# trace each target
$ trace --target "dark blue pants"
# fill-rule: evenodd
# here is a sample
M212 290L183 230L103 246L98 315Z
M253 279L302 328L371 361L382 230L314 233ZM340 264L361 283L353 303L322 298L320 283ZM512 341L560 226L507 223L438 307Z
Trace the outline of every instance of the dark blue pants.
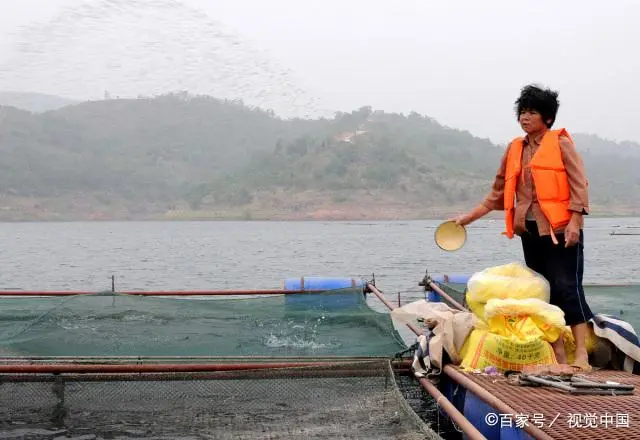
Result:
M555 234L559 244L553 244L550 236L540 236L535 221L526 221L527 231L521 235L522 244L526 265L546 278L550 284L550 303L559 307L564 311L566 324L571 326L589 321L594 316L586 301L582 283L584 266L584 232L580 230L580 238L577 244L568 248L564 247L564 234Z

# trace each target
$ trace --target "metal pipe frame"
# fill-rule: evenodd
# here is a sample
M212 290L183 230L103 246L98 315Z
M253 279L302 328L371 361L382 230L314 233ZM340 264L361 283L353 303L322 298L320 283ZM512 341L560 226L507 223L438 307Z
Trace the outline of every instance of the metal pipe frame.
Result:
M267 295L279 295L298 294L328 292L325 290L294 290L272 289L270 290L215 290L193 291L34 291L8 290L0 291L0 296L23 297L58 296L78 296L87 295L102 296L125 295L148 296L224 296Z
M450 303L459 310L462 311L467 311L467 309L462 305L456 301L449 295L445 292L436 284L432 281L429 281L428 284L431 289L446 300L446 301Z
M354 364L351 360L344 361L336 360L332 361L296 362L264 362L226 363L198 363L152 364L128 363L124 364L108 363L89 363L85 364L75 363L24 363L30 359L22 359L22 363L16 363L0 364L0 374L46 373L164 373L187 372L207 372L253 370L304 367L329 368L353 368L359 364L366 364L376 359L363 360ZM406 362L392 362L394 367L400 369L407 369L410 363Z
M419 382L424 389L433 397L438 405L442 407L455 424L460 428L469 440L487 440L485 436L480 433L476 427L467 420L464 416L440 391L437 387L426 378L419 378ZM379 298L392 312L395 308L373 284L367 284L367 289ZM413 325L409 323L405 324L417 335L421 335L423 333Z
M517 412L512 408L497 397L493 395L485 389L465 376L450 365L446 365L443 370L450 378L458 383L489 405L504 414L516 414ZM523 429L538 440L554 440L553 438L537 427L526 422Z

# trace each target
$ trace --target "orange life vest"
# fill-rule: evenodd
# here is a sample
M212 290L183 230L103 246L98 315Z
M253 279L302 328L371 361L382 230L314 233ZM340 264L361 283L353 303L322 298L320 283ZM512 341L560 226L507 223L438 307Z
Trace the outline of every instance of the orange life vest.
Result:
M570 221L572 214L569 210L570 196L570 188L566 171L563 161L559 141L560 136L571 138L565 129L547 131L543 137L540 145L528 165L531 170L538 202L545 216L550 223L552 240L557 244L553 230L564 226ZM514 235L514 216L517 181L521 174L522 164L523 138L519 137L513 140L510 145L506 163L504 195L504 203L506 230L503 234L511 239Z

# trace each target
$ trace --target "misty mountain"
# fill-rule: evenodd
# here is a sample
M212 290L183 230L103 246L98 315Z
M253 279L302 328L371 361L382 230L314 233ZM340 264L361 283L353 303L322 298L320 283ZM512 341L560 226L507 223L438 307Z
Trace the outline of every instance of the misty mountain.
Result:
M36 113L44 112L52 110L56 110L69 105L77 103L78 102L69 99L56 96L38 93L0 91L0 106L11 106L23 110Z
M270 111L249 107L240 102L183 94L170 94L154 98L93 101L64 107L44 113L32 113L11 107L0 107L0 194L2 219L167 218L419 218L472 207L489 189L503 149L469 133L444 127L431 118L414 113L404 115L373 111L369 106L321 120L281 119ZM630 156L620 161L621 146L592 137L573 135L584 158L591 185L593 210L595 214L632 212L640 203L639 157ZM606 153L613 148L618 154Z
M624 158L627 157L633 157L640 158L640 143L629 141L616 142L602 138L596 135L577 134L572 136L575 142L579 147L581 152L589 153L595 155L612 156Z

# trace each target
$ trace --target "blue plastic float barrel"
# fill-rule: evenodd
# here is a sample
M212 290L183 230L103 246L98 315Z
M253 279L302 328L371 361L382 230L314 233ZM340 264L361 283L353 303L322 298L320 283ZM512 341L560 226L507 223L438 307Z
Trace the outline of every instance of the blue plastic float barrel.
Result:
M357 288L362 289L364 285L363 280L353 278L341 277L300 277L296 278L289 278L284 281L284 290L293 291L326 290L333 290L349 288Z
M293 307L301 309L308 309L339 310L365 303L364 294L364 289L365 283L363 280L349 277L298 277L284 279L283 286L284 291L304 291L310 293L293 294L285 295L285 304L289 307Z
M516 423L516 418L515 414L503 414L485 402L477 396L445 375L443 375L439 385L439 389L443 394L487 439L512 440L534 440L534 438ZM502 426L501 419L509 416L511 420L511 426ZM528 423L533 423L530 419Z

